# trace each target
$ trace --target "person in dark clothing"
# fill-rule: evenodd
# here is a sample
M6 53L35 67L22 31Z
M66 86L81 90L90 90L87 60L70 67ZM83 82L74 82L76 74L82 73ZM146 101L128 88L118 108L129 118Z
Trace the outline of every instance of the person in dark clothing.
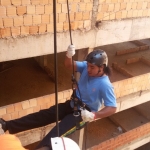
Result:
M80 62L78 61L73 61L74 65L74 70L81 74L80 78L78 82L78 89L76 89L76 96L80 99L82 99L82 102L91 110L84 109L80 109L80 106L78 106L78 112L82 115L79 115L78 120L81 129L85 123L92 121L99 118L103 118L111 115L116 112L116 99L114 93L113 87L109 79L110 71L108 64L108 58L106 52L102 50L98 49L88 54L85 61ZM56 108L57 107L53 106L48 109L40 110L39 112L33 113L23 117L14 120L6 121L0 118L0 123L5 133L8 130L10 134L12 134L31 129L44 126L52 123L56 121ZM59 124L59 132L60 136L67 136L70 132L70 130L76 127L76 120L73 114L74 110L73 111L74 106L74 102L72 99L58 105L59 112L58 117L60 121ZM44 138L40 143L37 148L38 149L45 146L51 148L50 138L57 136L57 130L55 126ZM72 57L75 53L75 45L70 45L67 50L65 61L65 65L67 69L72 69ZM100 109L103 102L105 107L102 109Z

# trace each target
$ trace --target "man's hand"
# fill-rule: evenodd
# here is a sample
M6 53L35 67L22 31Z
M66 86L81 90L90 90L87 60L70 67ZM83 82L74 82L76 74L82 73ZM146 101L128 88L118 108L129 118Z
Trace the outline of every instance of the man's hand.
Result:
M93 121L95 118L95 114L92 112L90 112L85 109L83 110L81 110L81 116L84 122L86 122Z
M66 56L69 58L71 58L75 53L75 46L73 45L69 45L68 47Z

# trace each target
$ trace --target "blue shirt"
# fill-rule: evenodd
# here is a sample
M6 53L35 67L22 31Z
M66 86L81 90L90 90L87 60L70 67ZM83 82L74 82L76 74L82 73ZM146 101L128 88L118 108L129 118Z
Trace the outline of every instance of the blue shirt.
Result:
M79 71L81 75L79 80L78 85L81 95L81 97L80 96L78 89L76 91L77 97L78 97L82 99L82 101L92 110L90 111L96 112L99 110L103 102L105 107L106 106L116 107L116 99L114 94L114 90L112 85L108 77L109 76L96 77L92 77L88 76L87 67L87 62L85 61L82 62L76 61L77 69L78 73ZM71 105L73 108L73 102L72 100Z

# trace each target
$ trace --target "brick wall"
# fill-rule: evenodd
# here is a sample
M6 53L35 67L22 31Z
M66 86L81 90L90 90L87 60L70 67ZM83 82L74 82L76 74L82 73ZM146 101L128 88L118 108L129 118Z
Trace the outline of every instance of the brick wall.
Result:
M146 123L148 124L145 124L141 126L131 130L115 137L116 138L112 138L103 142L98 145L97 145L93 147L89 149L91 150L110 150L121 149L120 147L126 144L131 144L129 143L139 138L141 138L146 135L150 133L150 123Z
M18 118L34 112L36 112L42 109L46 109L55 104L55 94L49 94L51 95L47 95L40 97L39 97L32 99L27 100L22 102L16 103L2 107L0 107L0 117L4 118L5 120L9 120ZM150 73L146 74L145 74L127 79L115 82L113 84L116 96L118 98L131 94L136 92L143 91L150 89ZM58 102L64 102L68 99L69 99L72 93L72 89L64 91L58 93ZM118 105L118 110L120 109L119 106L120 108L119 102L121 105L121 102L117 101Z
M53 32L53 7L52 0L0 0L0 38L4 38L20 36L25 36L38 34L51 33ZM96 21L105 20L123 19L127 18L142 17L150 17L150 0L143 1L139 0L93 0L69 0L70 15L71 23L71 27L73 31L78 29L83 30L91 30L91 24L95 25ZM66 0L57 0L57 31L60 32L68 31L69 27L68 25Z

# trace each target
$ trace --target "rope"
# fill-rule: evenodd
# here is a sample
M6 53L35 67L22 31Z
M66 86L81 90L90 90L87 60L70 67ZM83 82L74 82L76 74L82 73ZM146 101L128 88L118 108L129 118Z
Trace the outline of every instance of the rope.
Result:
M70 37L70 41L71 45L73 45L72 38L71 26L70 17L69 7L69 3L68 0L67 1L67 5L68 17L69 31ZM77 82L74 76L74 71L75 73L74 68L74 60L72 55L72 66L73 70L72 75L72 79L75 83L77 86L79 93L79 95L82 102L82 100L81 93Z
M59 131L58 116L59 112L58 111L58 89L57 84L58 86L57 82L58 84L58 72L57 67L58 69L57 60L57 37L56 24L57 26L56 21L56 0L53 0L53 12L54 16L53 19L54 33L54 57L55 71L55 97L56 111L56 120L57 134L59 138Z

